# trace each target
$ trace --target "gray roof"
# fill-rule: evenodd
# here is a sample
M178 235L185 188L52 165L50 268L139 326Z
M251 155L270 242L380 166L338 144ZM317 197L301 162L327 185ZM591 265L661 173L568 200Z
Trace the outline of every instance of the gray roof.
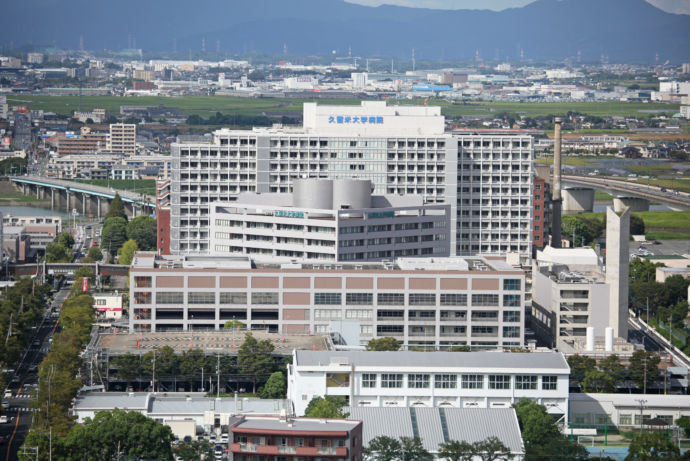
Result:
M200 415L207 411L214 411L215 413L277 415L283 409L287 408L286 400L281 400L246 398L238 399L238 409L235 408L234 397L220 398L207 397L202 393L159 393L155 394L142 392L130 393L102 392L81 393L77 398L73 407L75 411L97 411L115 409L145 411L150 414L159 415Z
M350 413L349 418L363 421L363 443L366 447L373 438L384 435L394 438L419 436L425 449L433 453L438 453L440 444L454 440L472 443L494 436L498 438L514 453L524 453L524 446L521 438L518 420L513 408L484 409L480 408L414 407L349 407L343 410ZM447 432L443 430L441 414L445 417Z
M556 369L562 369L564 373L569 372L569 367L562 353L556 352L534 352L526 353L492 352L423 352L403 351L389 352L367 351L319 351L297 350L295 366L316 366L334 364L353 364L357 366L414 368L419 369L428 367L497 368Z
M291 419L293 426L289 426L285 420L274 418L247 418L233 426L242 429L258 429L288 431L348 431L358 425L359 421L338 420L330 419L300 418Z

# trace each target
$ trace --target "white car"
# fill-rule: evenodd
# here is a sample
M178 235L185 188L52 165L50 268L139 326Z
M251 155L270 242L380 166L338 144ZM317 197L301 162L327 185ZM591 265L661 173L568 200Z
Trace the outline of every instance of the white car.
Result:
M1 415L0 418L0 424L4 424L8 423L8 419L6 415Z

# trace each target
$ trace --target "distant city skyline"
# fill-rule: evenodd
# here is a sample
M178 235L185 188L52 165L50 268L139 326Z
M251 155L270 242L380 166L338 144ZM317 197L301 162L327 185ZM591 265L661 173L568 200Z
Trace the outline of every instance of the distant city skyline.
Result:
M518 8L529 4L537 0L345 0L346 2L368 6L392 5L410 7L436 9L447 9L451 10L462 9L479 9L499 11L509 8ZM644 0L668 13L685 14L690 14L690 0Z

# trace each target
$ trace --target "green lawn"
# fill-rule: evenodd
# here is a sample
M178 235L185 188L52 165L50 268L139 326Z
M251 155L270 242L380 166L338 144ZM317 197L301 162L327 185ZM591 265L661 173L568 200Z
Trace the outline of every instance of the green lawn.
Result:
M641 176L650 176L655 177L672 175L674 170L672 164L668 163L669 164L647 165L626 165L624 168L632 173L637 174ZM638 181L643 182L647 180L645 180L641 179Z
M147 195L151 197L155 197L155 180L145 179L147 180L125 180L121 179L115 180L100 179L96 180L83 180L79 179L74 181L78 182L93 185L104 187L108 187L117 190L131 191Z
M600 190L595 190L595 201L609 201L613 199L612 195Z
M257 115L264 111L301 111L302 103L311 99L250 98L215 96L153 97L83 96L82 101L82 110L90 110L94 108L103 108L112 113L119 114L120 105L155 105L162 104L169 107L178 107L186 114L209 115L219 111L225 114L234 114ZM427 104L441 106L443 115L456 117L463 116L489 116L501 112L508 112L520 115L535 116L562 114L572 111L598 116L629 116L642 115L641 110L663 110L670 114L678 112L680 105L655 103L650 104L614 101L608 102L540 103L491 101L452 102L440 99L429 99ZM79 106L79 96L51 96L17 95L7 97L8 105L26 104L32 109L40 109L65 115L71 115ZM361 100L354 98L347 99L312 99L321 104L359 104ZM389 104L411 104L420 105L424 103L423 98L412 100L390 100Z
M611 160L613 157L601 156L570 156L566 155L562 157L562 165L579 166L597 166L596 160ZM553 157L542 157L535 160L537 161L535 162L547 165L553 165Z
M645 224L645 235L648 240L690 240L690 211L650 211L648 212L635 212L634 214L642 218ZM605 213L584 213L580 216L594 217L602 221L605 219Z

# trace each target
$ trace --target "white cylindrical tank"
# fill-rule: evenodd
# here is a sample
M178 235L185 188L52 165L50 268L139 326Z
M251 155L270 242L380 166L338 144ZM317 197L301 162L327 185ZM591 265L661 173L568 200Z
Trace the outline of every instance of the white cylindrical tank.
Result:
M594 351L595 341L595 328L593 327L587 327L586 332L586 346L585 350L589 352L593 352Z
M326 209L332 209L333 203L333 180L310 178L308 179L297 179L293 184L293 206L297 208Z
M605 351L608 352L613 352L614 348L614 329L611 327L606 327L605 332Z
M371 208L371 198L372 186L370 180L352 179L335 179L333 182L333 189L332 206L334 210L340 209L344 206L351 209Z

